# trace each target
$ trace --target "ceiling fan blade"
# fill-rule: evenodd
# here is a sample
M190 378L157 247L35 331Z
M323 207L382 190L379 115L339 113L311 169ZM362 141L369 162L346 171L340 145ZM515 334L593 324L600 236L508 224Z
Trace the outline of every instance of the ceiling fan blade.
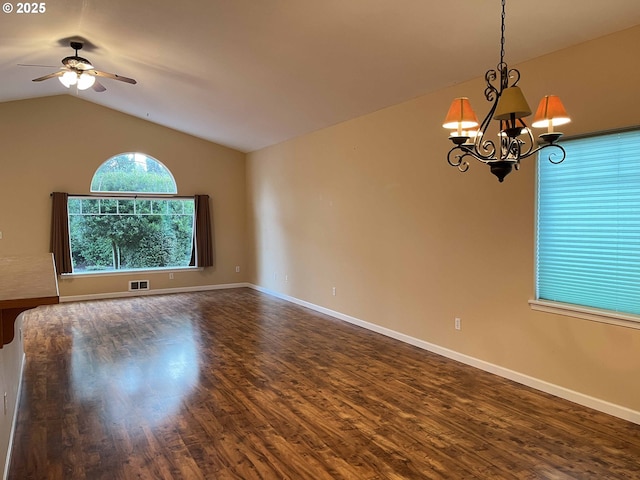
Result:
M31 80L34 82L38 82L46 80L52 78L56 77L60 77L66 72L63 70L56 72Z
M97 92L102 92L106 91L106 89L101 83L96 80L92 86L92 89Z
M89 70L88 73L89 73L96 76L117 80L131 84L135 84L138 83L134 79L122 76L115 74L104 72L96 70Z
M56 66L47 65L33 64L17 64L17 66L24 67L35 67L52 68L59 68Z

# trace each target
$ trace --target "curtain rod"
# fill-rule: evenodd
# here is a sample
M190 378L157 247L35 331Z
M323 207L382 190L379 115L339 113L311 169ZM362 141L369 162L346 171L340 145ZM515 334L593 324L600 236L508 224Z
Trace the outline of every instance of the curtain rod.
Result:
M134 200L139 198L144 199L194 199L196 195L188 196L175 195L163 194L134 194L126 193L111 192L103 194L80 194L66 193L70 197L76 197L99 198L121 198L134 199ZM50 193L50 196L53 196L53 193Z

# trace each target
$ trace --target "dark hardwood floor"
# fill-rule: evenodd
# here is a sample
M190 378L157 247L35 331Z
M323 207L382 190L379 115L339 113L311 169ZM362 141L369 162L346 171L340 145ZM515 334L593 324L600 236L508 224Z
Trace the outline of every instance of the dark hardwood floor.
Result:
M574 404L249 289L197 293L66 304L40 308L26 314L24 331L27 360L9 479L39 479L246 479L589 479L640 478L640 426Z

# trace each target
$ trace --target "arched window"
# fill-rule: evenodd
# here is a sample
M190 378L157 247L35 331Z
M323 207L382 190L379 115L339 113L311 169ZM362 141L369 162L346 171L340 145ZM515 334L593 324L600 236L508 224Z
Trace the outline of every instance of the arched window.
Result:
M172 268L183 268L191 265L194 253L194 225L195 203L193 197L175 197L177 190L176 183L170 171L159 161L145 154L133 152L116 155L104 162L95 172L90 187L92 195L69 195L68 202L69 233L73 273Z
M131 152L120 154L112 157L103 163L94 174L91 184L90 192L116 192L162 194L177 194L177 186L172 174L163 164L154 158L142 153Z

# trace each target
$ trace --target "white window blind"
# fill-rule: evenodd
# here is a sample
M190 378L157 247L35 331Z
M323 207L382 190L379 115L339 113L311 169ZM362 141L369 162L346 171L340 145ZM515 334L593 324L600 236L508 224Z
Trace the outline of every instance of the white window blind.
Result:
M640 129L566 141L562 143L567 152L567 159L559 165L550 164L542 155L538 160L537 222L537 299L547 300L640 315Z

